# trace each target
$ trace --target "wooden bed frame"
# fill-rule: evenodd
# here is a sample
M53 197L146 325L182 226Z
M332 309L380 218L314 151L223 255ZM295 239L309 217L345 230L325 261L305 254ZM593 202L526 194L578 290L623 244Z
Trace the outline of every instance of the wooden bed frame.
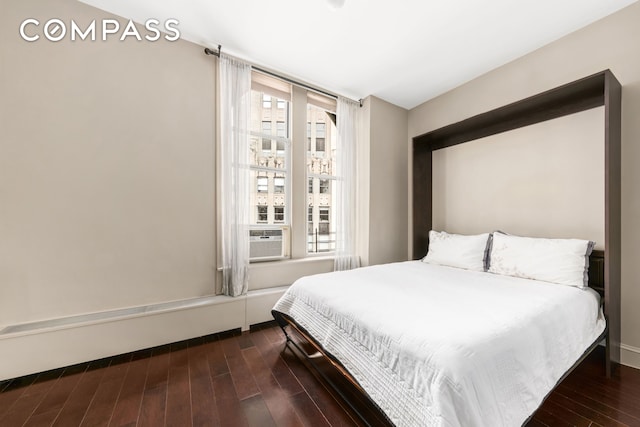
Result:
M575 113L604 105L605 133L604 137L605 165L605 225L604 280L599 284L604 294L604 310L608 324L606 367L607 376L611 375L614 364L620 362L621 319L620 314L621 244L621 86L609 69L522 100L438 129L413 138L413 259L421 258L426 254L428 245L428 234L432 227L432 152L476 139Z
M413 138L413 259L420 259L426 254L428 246L428 234L432 227L432 152L441 149L491 135L597 107L604 106L605 132L604 138L605 166L605 249L592 251L589 266L589 286L599 292L603 300L607 326L604 335L590 346L572 368L561 378L560 382L596 347L602 338L606 338L606 375L611 377L615 364L620 362L620 311L621 205L621 86L609 69L596 74L522 100L441 128ZM308 365L333 389L366 425L372 425L335 382L315 362L319 354L366 399L383 417L382 424L393 425L338 360L323 349L320 344L291 318L276 311L271 312L287 337L287 346L299 357L303 357ZM303 344L293 337L294 333L304 340ZM308 344L312 354L304 349L304 343ZM292 333L287 332L287 326L291 327Z

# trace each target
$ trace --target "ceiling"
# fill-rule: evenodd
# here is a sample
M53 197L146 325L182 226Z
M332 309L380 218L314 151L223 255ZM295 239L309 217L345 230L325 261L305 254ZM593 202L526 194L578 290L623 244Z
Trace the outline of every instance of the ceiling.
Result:
M178 19L182 38L212 48L221 43L224 52L339 94L357 99L372 95L408 109L451 89L635 2L636 0L408 0L346 0L344 6L338 9L331 9L327 0L82 0L86 3L128 19L143 22L149 18Z

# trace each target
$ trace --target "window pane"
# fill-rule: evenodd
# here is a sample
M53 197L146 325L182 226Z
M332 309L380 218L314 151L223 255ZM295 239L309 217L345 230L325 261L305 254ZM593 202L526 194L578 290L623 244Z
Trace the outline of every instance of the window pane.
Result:
M267 95L263 95L263 108L271 108L271 96Z
M279 223L280 223L284 222L285 216L285 210L284 206L275 206L274 209L274 222Z
M320 179L319 182L319 192L323 194L325 194L330 193L330 189L331 183L330 185L330 180L326 179Z
M307 249L309 253L328 252L335 250L335 232L333 228L334 208L335 178L334 171L336 147L336 136L337 132L334 118L326 111L315 105L307 104L307 161L308 189L307 200L308 206L313 206L316 210L312 215L308 215L307 221L308 225Z
M284 193L285 191L285 178L282 176L276 176L274 179L274 193Z
M280 99L278 99L277 102L277 107L278 109L282 109L286 108L286 102Z
M329 208L320 208L319 211L319 218L320 222L328 222L329 220Z
M257 192L261 193L265 193L268 192L268 178L265 176L261 177L257 177Z
M333 171L335 160L336 127L326 111L313 105L308 104L307 109L307 160L308 174L321 175L335 175Z
M251 217L251 224L281 224L289 221L289 215L286 209L287 193L287 181L288 177L286 173L252 169L250 173L252 182L255 183L252 190L250 202L254 213Z
M260 223L266 223L268 219L268 207L266 206L257 206L257 222Z
M312 207L309 207L308 216L308 221L307 230L308 234L307 243L307 249L309 253L314 253L329 252L335 250L335 231L333 228L332 216L334 211L331 206L317 206L318 215L314 222Z
M319 223L318 232L318 234L323 235L329 235L330 233L330 224L328 223Z

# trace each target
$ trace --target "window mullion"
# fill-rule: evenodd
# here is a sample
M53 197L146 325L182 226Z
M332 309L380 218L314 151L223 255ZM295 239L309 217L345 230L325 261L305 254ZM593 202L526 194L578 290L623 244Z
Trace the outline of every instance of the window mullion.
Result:
M291 254L293 258L302 258L306 256L307 223L306 222L308 211L306 194L308 189L308 184L306 176L306 133L307 129L306 120L306 104L307 94L305 89L295 86L293 88L291 108L292 136L293 141L291 155L291 211L292 218L291 225L292 229L291 238Z

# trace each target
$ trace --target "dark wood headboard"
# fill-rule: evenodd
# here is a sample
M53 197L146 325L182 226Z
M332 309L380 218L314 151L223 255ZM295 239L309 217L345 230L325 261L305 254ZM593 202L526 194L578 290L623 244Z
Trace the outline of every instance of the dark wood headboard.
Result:
M513 103L441 128L413 138L413 219L412 258L419 259L427 252L429 232L432 228L432 152L441 149L510 130L598 107L604 106L605 131L604 135L605 167L605 251L594 251L590 264L590 286L599 290L604 296L608 328L607 345L607 375L611 373L611 362L620 363L620 336L621 225L621 85L609 69L595 74Z
M605 254L603 250L593 250L589 260L589 267L588 271L589 279L589 287L597 291L603 299L605 296L605 271L604 267L605 261Z

